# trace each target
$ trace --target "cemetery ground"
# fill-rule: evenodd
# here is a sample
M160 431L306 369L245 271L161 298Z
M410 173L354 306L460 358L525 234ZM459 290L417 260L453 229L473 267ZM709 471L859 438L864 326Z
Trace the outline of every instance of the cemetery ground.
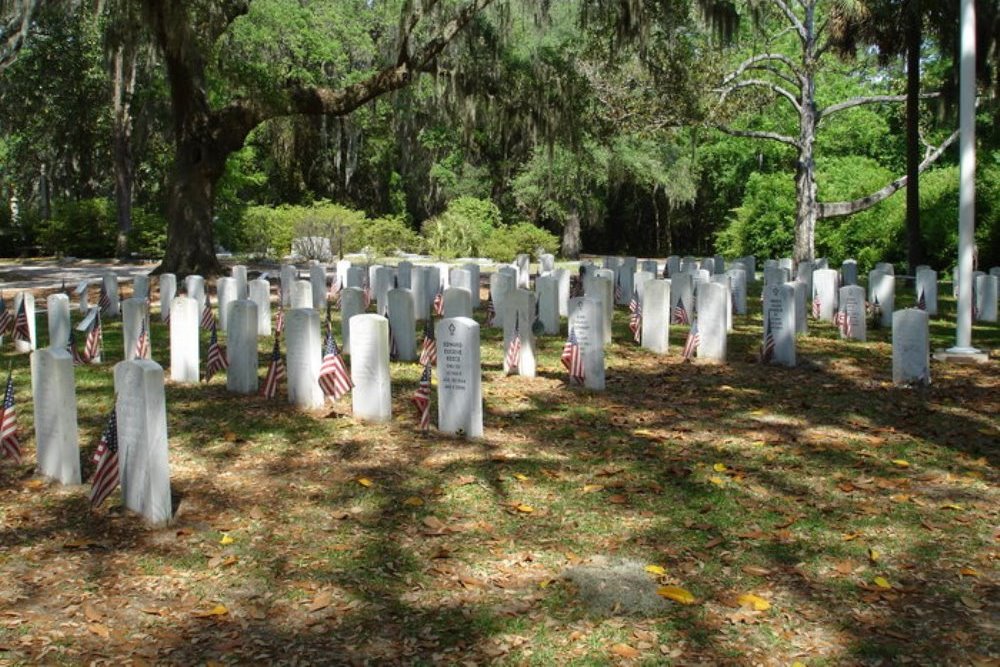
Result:
M607 354L607 392L569 388L559 359L563 337L540 339L539 378L503 377L500 329L482 329L485 438L473 441L418 432L410 400L420 375L417 364L392 363L393 421L369 425L352 420L348 397L315 414L296 412L283 401L227 394L223 376L197 386L166 385L174 518L169 527L151 528L121 510L117 494L92 513L83 488L55 486L35 477L28 359L4 345L3 358L14 363L25 463L0 465L0 663L227 664L231 663L514 664L995 664L1000 652L1000 420L999 329L976 325L973 343L994 353L986 366L933 365L931 387L893 388L889 331L870 331L868 344L841 342L833 325L811 321L794 369L761 366L754 357L762 335L759 307L735 321L726 366L680 361L686 327L672 326L670 355L660 357L631 344L626 311L615 311L615 339ZM121 359L121 322L106 321L103 365L76 369L84 476L113 398L111 365ZM932 347L951 345L954 302L942 298L942 319L932 320ZM169 365L167 330L153 317L153 359ZM263 338L259 356L265 364L272 339ZM900 290L898 308L913 301Z

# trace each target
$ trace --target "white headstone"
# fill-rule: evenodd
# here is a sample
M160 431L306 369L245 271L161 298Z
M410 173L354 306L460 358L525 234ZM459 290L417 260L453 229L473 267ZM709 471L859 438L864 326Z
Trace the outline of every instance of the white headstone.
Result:
M637 266L637 261L635 257L626 257L621 259L620 267L616 272L616 276L620 283L621 287L621 299L617 301L619 305L627 305L631 299L632 294L635 288L634 280Z
M202 306L195 299L185 296L174 297L171 304L170 333L171 365L171 379L176 382L185 383L197 383L200 379L199 325Z
M412 280L411 280L413 265L411 262L405 260L398 263L396 270L397 283L399 288L410 289L412 285Z
M853 259L847 259L842 263L841 270L841 278L842 284L846 286L851 285L857 285L858 271L857 261Z
M85 279L79 283L75 290L79 298L79 311L84 314L88 313L91 306L89 300L89 291L90 281Z
M233 265L231 272L231 276L235 282L235 299L248 299L248 284L247 267L244 265Z
M805 283L807 287L807 293L812 294L814 293L813 277L813 272L816 268L813 261L804 260L798 263L796 271L796 279Z
M576 336L584 366L584 386L590 389L601 390L605 389L604 326L604 303L593 299L586 298L573 298L569 300L569 308L568 327Z
M557 335L560 330L560 321L558 305L558 283L555 277L548 275L543 275L536 278L535 287L539 318L543 325L545 335Z
M888 327L892 325L893 319L894 303L895 277L882 271L874 270L869 275L869 301L873 303L877 301L881 311L880 323L882 327Z
M451 289L459 288L468 291L471 302L474 290L473 283L473 277L471 272L462 268L451 268L449 282Z
M65 348L68 344L71 324L69 295L58 293L47 296L47 317L49 346L55 348Z
M793 284L771 284L767 286L762 311L764 342L766 346L768 334L772 339L774 344L770 363L793 367L796 363L795 318L795 290Z
M794 262L792 258L788 257L778 258L778 266L788 271L790 276L793 270L794 266Z
M430 318L434 295L436 296L437 286L434 286L434 291L430 292L429 282L430 272L428 267L419 265L413 267L410 278L410 288L413 294L413 298L415 310L415 316L418 322Z
M722 362L726 361L727 345L727 319L728 291L724 285L707 282L698 285L696 294L697 306L697 321L700 340L697 350L698 359Z
M36 350L30 357L34 414L33 415L38 471L43 475L56 480L63 484L81 484L80 457L77 423L77 409L74 380L73 359L64 346ZM64 297L68 314L68 295L59 295Z
M495 317L494 322L495 326L503 326L503 314L505 310L505 304L508 296L516 287L516 278L507 272L498 271L490 276L490 292L494 307L495 313Z
M751 255L750 256L746 256L740 259L741 263L743 263L747 272L748 281L756 282L756 257Z
M106 309L103 314L109 317L117 317L120 313L120 305L119 284L117 275L113 273L109 272L102 275L103 286L111 305Z
M382 316L371 314L363 314L352 317L350 321L352 350L351 351L351 376L355 387L352 392L354 416L359 419L377 422L385 422L391 420L391 384L389 372L389 355L388 320Z
M558 289L558 299L559 317L568 317L568 301L570 297L571 275L568 270L560 268L555 270L552 275L557 279Z
M998 282L1000 279L996 276L985 274L976 277L976 297L978 301L977 308L980 321L989 322L998 322Z
M883 272L890 275L894 275L894 264L885 262L875 263L874 270Z
M438 348L437 366L438 384L438 428L441 432L459 434L474 438L482 437L483 431L483 406L481 382L482 373L480 355L480 328L477 322L469 317L444 318L437 323L435 332Z
M745 269L741 268L742 264L734 263L733 267L726 272L730 279L733 302L734 313L743 316L747 315L747 273Z
M250 300L256 304L257 322L257 336L271 336L271 328L270 283L265 279L259 278L251 281L248 286L249 296Z
M634 274L633 281L633 288L641 303L645 295L644 294L645 283L656 278L656 272L638 271Z
M681 257L675 255L667 256L665 270L667 277L673 278L680 270Z
M924 299L926 312L932 316L938 315L937 294L937 274L934 270L927 268L916 271L915 282L915 295L918 301L922 294Z
M784 268L776 266L769 266L765 265L763 275L763 281L764 285L775 284L783 284L790 281L790 271Z
M185 294L199 303L203 305L205 302L205 282L202 276L192 274L185 277Z
M150 280L148 274L133 274L133 290L132 294L133 298L141 298L145 299L150 296L149 292Z
M124 360L128 361L136 358L136 346L141 332L144 327L148 336L151 336L147 303L144 298L131 298L123 300L122 309L122 325L124 352ZM152 348L150 339L150 350Z
M930 373L929 316L926 312L916 309L906 309L892 313L892 346L893 380L894 384L930 384Z
M321 312L325 309L327 300L327 283L326 266L322 264L318 264L310 267L309 272L309 279L311 286L312 301L311 305L317 312Z
M292 283L291 309L300 309L313 308L313 292L311 282L304 280L297 280Z
M857 285L848 285L840 288L840 300L839 307L842 321L838 325L842 339L866 341L867 320L864 288Z
M730 279L726 274L720 275L712 275L710 282L724 286L726 290L727 303L726 308L726 326L727 332L733 331L733 300Z
M160 276L158 281L161 313L161 322L166 322L170 316L170 307L173 300L177 293L177 283L175 274L165 273Z
M553 254L544 253L539 256L540 269L541 273L552 273L555 269L555 258Z
M472 298L468 291L463 288L450 287L443 291L443 318L455 318L460 317L467 318L471 318L473 313L472 304Z
M305 409L314 409L324 406L324 396L318 382L322 356L319 313L310 307L305 308L294 308L288 311L285 322L288 399L292 405Z
M714 262L714 270L715 274L722 274L726 273L726 267L724 257L721 255L717 254L713 256Z
M504 373L509 371L506 353L514 339L515 329L520 337L520 358L516 374L527 377L534 377L536 373L536 345L532 327L535 317L535 297L533 293L523 289L517 289L508 295L504 302L503 331L503 349L504 359L503 363Z
M642 328L641 343L642 347L659 354L667 354L669 341L669 324L672 310L671 301L671 280L652 279L645 283L642 301Z
M659 274L658 264L655 259L647 259L639 262L638 266L640 271L643 271L651 273L656 277L661 277L657 274Z
M611 344L614 301L614 287L613 278L609 275L612 271L605 269L596 270L593 276L587 276L584 280L584 296L602 303L603 322L601 331L605 338L604 343Z
M518 288L526 289L529 287L530 271L530 255L526 254L518 254L515 261L515 265L518 271L517 278L517 284Z
M352 264L349 260L340 259L336 263L336 278L338 281L338 285L342 288L347 286L347 277L348 271Z
M395 276L395 272L391 267L385 266L375 266L371 272L374 277L372 284L374 292L374 296L377 306L377 312L384 315L387 305L387 297L389 290L394 288Z
M216 285L219 325L219 331L228 332L228 320L229 306L233 301L237 300L237 284L235 279L230 277L220 277L217 281Z
M293 265L282 265L280 271L280 284L281 304L284 308L288 308L292 307L292 299L293 285L298 279L298 269Z
M806 284L800 281L794 281L786 284L792 285L794 291L795 313L795 328L796 334L808 334L808 316L811 310L811 304Z
M397 288L387 291L388 315L390 333L395 343L398 361L417 361L415 323L413 297L410 289Z
M820 303L820 312L819 319L831 322L834 321L838 306L838 293L839 287L837 283L839 275L835 269L820 269L813 272L813 282L814 298L818 298Z
M362 288L363 286L366 272L364 268L360 266L349 266L346 271L344 287Z
M229 364L227 375L227 389L231 392L243 394L255 394L258 390L258 320L257 305L253 301L242 299L229 303L229 327L227 335L227 347L226 351Z
M707 271L711 274L715 274L715 261L713 257L708 257L702 259L700 263L700 268Z
M345 354L350 354L350 319L365 312L363 290L351 287L342 290L341 295L341 336L343 343L342 348Z
M436 276L437 282L432 281L429 283L432 287L436 284L444 289L450 286L449 281L450 265L442 262L432 265L432 274Z
M172 503L163 369L152 360L131 360L117 364L114 371L119 451L119 466L122 495L127 508L140 514L150 523L163 524L172 518Z

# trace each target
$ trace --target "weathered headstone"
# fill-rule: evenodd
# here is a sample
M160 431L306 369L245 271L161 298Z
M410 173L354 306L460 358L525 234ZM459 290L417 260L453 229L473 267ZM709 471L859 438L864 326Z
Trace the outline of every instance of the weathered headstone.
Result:
M838 293L839 287L837 283L839 275L835 269L820 269L813 272L813 288L814 298L819 299L819 319L833 322L838 309Z
M888 327L892 325L893 319L894 303L895 277L882 271L874 270L869 273L869 301L873 303L877 302L881 311L880 323L882 327Z
M584 368L584 386L590 389L601 390L605 389L604 324L604 304L590 297L569 299L568 329L573 332L579 345Z
M55 348L65 348L68 344L71 324L70 311L70 304L68 294L58 293L47 296L47 317L49 346Z
M271 326L270 283L265 279L259 279L251 280L248 287L249 295L249 299L256 304L257 322L257 336L271 336Z
M648 272L654 275L654 277L660 277L659 275L658 262L654 259L647 259L639 262L639 270L642 271Z
M536 278L535 288L539 317L543 325L545 335L555 335L559 333L560 327L560 320L558 306L558 284L556 278L550 275L543 275Z
M616 300L619 305L626 305L630 302L632 294L635 289L634 279L637 268L637 261L635 257L626 257L620 259L620 265L616 273L617 278L621 287L621 298Z
M450 265L446 263L440 262L431 266L432 271L432 275L436 277L437 283L432 280L429 284L432 292L436 293L435 285L439 285L442 290L450 286L449 279Z
M280 274L280 288L281 304L284 308L288 308L292 307L292 299L293 285L298 279L298 269L293 265L281 265Z
M783 284L790 281L790 272L782 267L765 265L763 273L763 281L764 285L777 284Z
M645 283L656 278L656 272L637 271L633 278L633 288L641 303L644 298Z
M744 264L747 275L749 281L756 282L756 256L751 255L740 258L740 262Z
M119 283L117 275L110 272L102 274L103 287L107 295L110 304L105 310L103 314L109 317L117 317L120 313L120 306Z
M417 361L414 307L412 293L409 289L395 288L387 292L388 315L390 331L396 346L396 353L398 361Z
M551 274L555 277L558 287L558 299L559 317L565 317L568 315L568 301L570 297L571 279L571 275L569 271L560 267Z
M778 266L788 271L789 279L791 275L794 268L794 262L792 258L788 257L783 257L778 259Z
M654 279L645 282L642 303L642 325L641 344L643 348L659 354L667 354L669 341L669 326L672 307L671 302L671 280Z
M171 273L160 274L159 281L158 280L161 313L160 311L161 322L167 322L170 316L170 307L173 300L177 293L177 286L176 275Z
M807 294L814 294L813 273L816 268L813 261L804 260L798 263L796 271L796 279L805 283L807 287Z
M846 286L858 284L858 266L856 260L852 259L847 259L842 263L841 270L841 278L842 284Z
M762 312L765 355L769 356L768 362L791 367L796 365L795 316L796 305L793 284L786 283L767 285Z
M613 280L610 276L613 272L606 269L599 269L591 276L586 277L583 282L585 296L600 302L602 306L603 320L601 332L605 339L604 344L610 344L612 335L613 310L614 306L614 287Z
M474 439L483 435L483 406L481 382L482 374L480 354L480 328L477 322L468 317L444 318L437 323L435 335L438 347L437 367L438 379L438 429L445 433L461 434Z
M323 264L318 264L310 267L309 272L309 281L311 285L312 300L311 307L322 313L326 306L327 296L327 267Z
M930 384L931 380L930 373L929 316L926 312L916 309L906 309L892 313L892 347L893 383L898 385L907 384Z
M310 307L305 308L294 308L288 311L285 324L286 346L286 371L289 403L301 409L315 409L324 406L324 396L319 384L319 376L321 361L320 317L318 312Z
M350 337L350 319L365 312L363 291L358 288L350 287L342 290L341 295L341 325L342 329L341 334L343 343L342 348L345 354L351 354Z
M364 268L360 266L351 266L346 269L345 277L346 283L343 287L362 288L364 283L364 279L366 272Z
M352 264L350 260L341 259L336 262L336 276L339 282L339 286L342 288L348 286L347 279L348 272Z
M725 362L727 351L727 319L728 291L724 285L708 282L698 284L696 293L698 330L700 335L700 340L697 350L697 355L699 359L721 362Z
M141 515L150 523L163 524L172 518L172 503L163 369L152 360L131 360L115 365L114 379L117 396L116 407L118 432L120 483L125 506Z
M423 321L428 319L431 315L433 299L436 294L437 286L434 286L434 293L430 293L429 281L430 273L428 267L418 265L413 267L410 278L410 288L413 295L415 317L417 321Z
M840 295L838 327L842 338L851 340L866 341L867 320L864 288L857 285L848 285L840 288Z
M185 383L198 383L200 378L200 365L199 332L201 310L203 305L193 298L185 296L178 296L173 299L170 309L170 342L171 358L170 365L171 379L176 382Z
M529 285L530 273L530 255L526 254L518 254L515 260L515 265L518 271L517 286L522 289L527 289Z
M450 287L443 291L443 318L456 318L458 317L471 318L473 313L471 296L467 290L463 288Z
M291 306L292 309L309 309L313 308L313 296L312 285L309 281L303 280L297 280L292 283Z
M472 300L474 288L473 285L473 277L471 272L463 268L453 268L450 272L450 288L453 289L457 288L464 289L469 293L470 301Z
M506 354L515 336L515 328L520 338L520 349L519 362L516 370L518 375L529 377L534 377L536 373L536 345L532 326L535 316L535 297L533 293L523 289L516 289L508 295L504 302L503 327L503 347L504 355L503 368L505 373L510 371Z
M828 258L824 257L819 257L814 260L814 270L819 269L829 269L829 262Z
M894 275L894 265L891 263L885 262L881 262L874 265L874 270L883 272L889 275Z
M77 410L72 356L63 346L37 350L30 356L37 466L40 473L63 484L81 484L80 457L77 423ZM69 301L67 295L58 295L64 297L67 313Z
M722 255L717 254L713 256L714 264L714 273L718 275L726 273L726 266L724 258Z
M507 272L503 272L499 270L490 276L490 292L495 311L495 317L494 322L496 326L503 326L503 315L505 311L505 304L509 294L516 289L516 278Z
M915 282L915 295L918 302L923 298L924 305L924 309L929 315L934 316L938 315L937 295L938 291L937 284L937 273L933 270L928 268L924 268L916 271Z
M690 273L678 271L671 279L671 307L673 308L682 305L687 314L688 322L694 317L694 280Z
M552 273L555 269L555 259L554 255L548 253L544 253L539 256L540 270L541 273Z
M673 278L680 270L681 257L675 255L667 256L665 267L666 277Z
M385 422L391 420L391 384L389 370L388 320L382 316L371 314L362 314L351 317L351 376L355 386L352 392L354 416L359 419L377 422Z
M220 277L217 281L216 286L218 313L218 319L219 331L228 332L228 320L229 306L233 301L237 300L237 284L235 279L231 277Z
M976 297L978 301L977 309L980 321L989 322L998 322L998 282L1000 279L996 276L985 274L977 277L976 282Z
M84 279L86 280L81 281L75 289L75 291L79 298L79 311L84 314L88 313L91 307L89 299L89 289L91 281Z
M721 285L726 288L726 328L727 332L733 331L733 300L730 280L727 275L716 275L712 274L710 282Z
M227 381L227 389L231 392L243 394L255 394L258 389L258 319L257 304L250 300L241 299L230 302L228 309L229 327L227 335L227 356L228 360Z
M701 259L700 264L700 269L706 270L711 274L715 274L715 261L713 257L707 257Z
M124 352L124 360L128 361L136 358L136 346L141 333L144 329L148 337L150 335L148 310L146 300L142 298L130 298L124 300L122 304L122 325Z
M374 280L372 284L375 292L376 307L378 312L384 315L388 304L387 299L389 290L394 288L395 272L391 267L385 266L378 266L374 268Z

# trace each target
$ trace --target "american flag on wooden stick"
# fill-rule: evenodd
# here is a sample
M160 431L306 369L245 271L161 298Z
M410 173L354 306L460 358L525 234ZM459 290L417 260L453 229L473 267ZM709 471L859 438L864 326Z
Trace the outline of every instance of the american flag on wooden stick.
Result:
M273 399L277 395L277 391L280 381L285 378L285 367L280 350L280 335L276 334L270 362L265 380L261 390L261 395L269 399Z
M486 310L486 314L485 325L491 327L495 325L495 318L496 314L495 307L491 294L487 299L485 308Z
M101 312L99 308L95 314L94 320L89 327L85 341L85 347L83 355L84 360L89 364L100 363L102 352L102 344L103 336L101 320Z
M221 347L218 340L217 331L217 327L214 322L211 328L210 340L206 357L206 362L205 381L209 382L216 373L228 369L228 361L226 353Z
M851 318L846 310L841 309L837 314L836 319L836 323L840 331L845 338L851 338L853 333L853 326L851 323Z
M679 296L677 301L672 310L672 322L680 324L690 324L690 318L687 310L684 305L683 298Z
M205 330L210 330L215 323L216 319L211 306L210 296L206 291L205 298L205 303L201 314L200 323L201 328Z
M426 364L436 365L437 361L437 346L434 331L433 322L430 317L425 324L424 336L421 353L419 359L420 365L428 365Z
M18 341L30 342L31 338L31 333L28 319L26 311L25 300L23 296L18 308L13 331L13 340Z
M770 363L773 358L775 347L775 341L771 330L770 319L770 313L765 313L764 328L764 339L761 348L760 358L762 363Z
M636 291L633 292L629 305L630 313L629 328L632 332L635 343L641 343L642 315L642 308Z
M343 358L334 338L331 325L328 320L324 348L324 354L319 375L319 383L324 395L330 397L335 401L350 392L354 385L346 368Z
M433 303L433 311L436 316L441 317L444 311L443 295L443 291L439 288L434 298Z
M21 464L21 453L18 427L14 397L14 388L12 378L12 367L8 374L3 402L0 415L0 447L4 456L12 459L17 464Z
M417 410L418 416L419 429L425 431L429 430L430 422L431 386L432 366L426 363L417 387L411 399Z
M100 309L102 314L107 314L110 309L112 304L105 285L103 281L102 281L99 294L98 306Z
M14 319L13 315L9 309L7 309L2 293L0 293L0 336L6 334L14 324Z
M700 334L698 329L697 318L691 324L682 354L683 360L689 360L697 355L697 349L700 342Z
M522 343L519 328L519 311L515 315L515 322L513 335L505 355L505 363L507 367L507 375L519 373L519 366L521 358L521 351Z
M150 344L149 333L144 320L141 326L140 332L135 345L135 358L140 359L146 359L150 358L151 347Z
M616 272L616 277L614 289L614 300L616 304L621 302L624 297L622 288L617 274Z
M561 361L568 371L570 384L583 384L585 379L585 371L580 346L574 330L570 327L568 338L564 346L561 357Z
M111 494L118 485L120 481L118 454L118 436L116 410L113 408L101 436L100 442L93 455L96 468L91 484L90 502L92 507L98 507Z
M75 334L71 327L67 345L67 350L71 355L74 366L85 365L85 360L77 348Z
M814 297L812 304L812 317L816 319L820 318L821 314L821 308L822 306L820 297L818 293Z

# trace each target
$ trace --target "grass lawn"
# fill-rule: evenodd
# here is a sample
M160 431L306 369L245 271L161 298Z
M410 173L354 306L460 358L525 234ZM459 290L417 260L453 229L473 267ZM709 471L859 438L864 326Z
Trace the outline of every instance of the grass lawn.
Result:
M483 329L485 437L477 442L418 433L410 398L420 374L417 364L392 364L394 418L387 426L353 422L348 398L317 414L298 413L283 402L226 393L223 373L207 386L166 386L175 521L155 530L122 510L118 494L92 513L83 487L58 487L33 477L34 445L28 364L5 340L3 356L14 363L25 464L0 464L0 663L227 664L231 663L522 664L995 664L1000 654L1000 383L998 326L976 326L973 343L995 352L987 366L933 365L930 388L893 388L889 332L870 330L868 344L841 343L833 326L810 321L810 335L800 338L797 369L762 368L754 359L761 335L759 305L751 318L737 318L726 365L684 364L679 357L687 327L672 328L670 354L659 358L628 342L627 311L616 311L615 342L607 351L607 392L594 393L568 387L559 360L563 338L541 340L537 379L502 376L500 330ZM650 567L650 583L690 591L692 604L664 600L659 612L640 616L592 611L563 572L597 557L632 560ZM105 322L105 365L77 369L78 409L85 478L93 471L89 458L113 400L111 363L122 358L120 322ZM943 301L945 319L932 322L934 346L951 345L953 302ZM153 357L168 367L167 330L155 321ZM260 339L261 377L273 341Z

